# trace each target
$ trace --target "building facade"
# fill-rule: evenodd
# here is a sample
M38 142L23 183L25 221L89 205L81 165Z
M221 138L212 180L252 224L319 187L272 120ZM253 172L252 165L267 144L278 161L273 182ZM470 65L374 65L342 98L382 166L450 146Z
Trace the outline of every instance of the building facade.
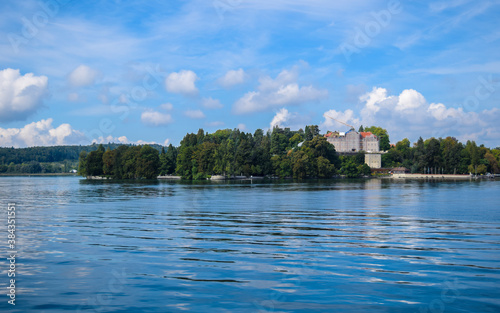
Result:
M366 152L365 155L365 163L372 168L377 169L381 168L381 155L379 145L379 138L371 132L357 132L353 130L346 132L330 132L325 136L330 144L334 145L336 151L340 153L356 153L362 151Z
M379 153L366 153L365 156L365 162L370 168L375 169L379 169L382 167L381 160L381 154Z
M361 151L370 152L379 152L379 141L378 137L370 132L361 132L359 133L353 130L344 133L342 132L329 132L326 136L328 142L332 144L335 148L337 152L357 152Z

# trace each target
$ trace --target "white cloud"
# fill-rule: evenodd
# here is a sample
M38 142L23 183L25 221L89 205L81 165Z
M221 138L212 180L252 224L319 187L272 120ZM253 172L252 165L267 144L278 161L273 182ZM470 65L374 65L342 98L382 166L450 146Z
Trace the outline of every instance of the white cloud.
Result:
M316 102L326 98L328 95L328 90L319 90L310 85L300 87L296 81L298 77L296 70L289 71L284 70L274 79L267 76L260 79L260 83L257 91L252 91L247 93L234 104L233 109L234 113L239 114L250 113L288 105L298 105L310 102Z
M166 104L162 104L161 103L160 108L166 111L171 111L173 109L173 105L170 103L164 103Z
M94 143L98 144L102 143L103 144L112 143L131 144L139 144L136 142L130 142L128 138L125 136L118 137L114 137L110 135L109 135L105 137L104 136L100 136L96 139L94 139L90 142L93 144Z
M164 140L166 141L163 142L163 146L168 146L170 143L170 139L168 138Z
M201 119L205 118L205 114L200 110L188 110L183 113L188 117L194 119Z
M199 79L197 75L193 71L187 70L183 70L179 72L173 72L166 78L165 83L167 91L173 93L177 93L190 96L197 95L198 91L197 87L195 86L195 82Z
M367 113L376 113L380 108L380 103L388 98L387 95L387 90L383 88L378 88L374 87L372 91L360 96L360 101L365 102L365 108Z
M53 119L49 118L38 122L33 122L24 126L23 128L12 128L6 129L0 128L0 146L26 147L35 146L48 146L59 145L78 144L85 141L85 135L81 132L73 129L70 124L62 124L57 127L52 126Z
M81 65L74 69L68 76L68 81L71 86L78 87L88 86L94 84L97 77L98 73L97 71L85 65Z
M126 144L128 143L128 138L126 136L122 136L118 138L117 137L117 141L121 143Z
M241 123L237 125L237 128L241 131L246 131L247 129L246 125L242 123Z
M219 109L223 107L219 100L208 97L210 98L205 98L202 100L202 104L205 108L210 109Z
M145 124L155 126L167 125L173 122L173 120L170 114L167 114L159 112L152 110L146 110L148 111L144 111L141 115L141 121Z
M287 109L283 108L277 112L270 124L270 127L271 129L275 127L276 126L283 126L285 122L287 122L292 116Z
M329 130L347 130L348 126L345 125L337 121L340 121L353 126L360 123L359 119L354 117L354 112L349 109L343 112L334 110L330 110L324 113L325 120L321 126L321 128Z
M399 97L399 100L395 108L396 111L410 111L415 109L419 109L427 104L427 102L423 96L423 95L418 92L415 90L411 89L407 89L402 92Z
M135 142L135 144L140 145L153 145L158 144L158 143L154 141L150 141L138 140L139 141Z
M373 90L361 96L360 101L364 104L359 119L352 110L339 111L333 110L324 113L325 119L321 126L322 131L331 130L342 130L345 126L326 117L328 115L353 126L357 129L360 125L369 126L379 126L387 129L393 143L406 137L413 141L417 140L420 135L424 138L454 136L463 141L470 139L476 140L480 138L485 141L489 141L495 147L499 142L496 135L500 134L500 124L496 123L500 118L500 109L496 108L479 112L467 112L461 107L455 108L447 106L441 103L428 103L424 96L417 91L412 89L403 90L398 96L393 95L389 96L385 88L373 88Z
M24 75L20 75L20 71L18 70L8 68L0 71L0 121L5 122L19 120L23 120L38 110L43 105L42 101L47 92L48 77L44 76L36 76L32 73L28 73Z
M286 108L282 108L278 110L270 123L270 129L278 125L281 128L289 128L297 130L304 127L310 121L307 116L301 115L296 112L289 112Z
M222 77L218 80L218 83L224 87L228 88L233 86L236 85L244 83L246 79L247 75L244 70L240 68L241 69L235 70L230 70Z

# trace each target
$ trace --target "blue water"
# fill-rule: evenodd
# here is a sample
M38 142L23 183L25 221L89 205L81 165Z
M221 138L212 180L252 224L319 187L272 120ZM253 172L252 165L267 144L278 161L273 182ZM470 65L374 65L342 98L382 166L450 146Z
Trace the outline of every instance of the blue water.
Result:
M91 182L75 177L0 177L0 205L4 208L0 220L0 238L6 243L1 245L0 278L0 311L5 312L348 312L500 312L500 181L432 182L379 180L284 182L245 181L226 183L136 182ZM17 244L16 307L7 303L7 202L16 202Z

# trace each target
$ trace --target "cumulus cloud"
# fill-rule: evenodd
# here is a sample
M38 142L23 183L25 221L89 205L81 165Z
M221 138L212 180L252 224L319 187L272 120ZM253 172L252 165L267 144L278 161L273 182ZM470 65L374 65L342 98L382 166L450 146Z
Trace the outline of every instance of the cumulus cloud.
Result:
M277 112L270 124L270 127L271 129L275 127L276 126L283 126L285 122L287 122L292 116L287 109L283 108Z
M202 104L205 108L210 109L219 109L223 107L219 100L208 97L210 98L204 98L202 102Z
M173 105L170 103L164 103L166 104L162 104L161 103L160 108L166 111L171 111L173 109Z
M246 125L242 123L239 123L237 126L237 128L241 131L246 131L247 129Z
M118 137L114 137L110 135L109 135L105 137L103 136L99 136L98 138L94 138L91 142L92 144L96 143L97 144L117 143L126 144L139 144L136 142L130 142L128 138L125 136Z
M73 129L70 124L62 124L57 127L52 126L53 118L30 123L21 128L7 128L9 129L0 128L0 146L11 147L9 146L18 147L45 146L61 145L78 144L85 140L85 135L81 132Z
M290 105L299 105L304 103L320 101L328 96L328 91L317 89L310 85L301 87L296 81L299 78L297 72L293 70L291 71L284 70L274 79L267 76L260 79L257 91L252 91L247 93L234 104L233 109L234 113L238 114L242 114L268 110L272 108L280 107Z
M428 103L424 96L417 91L412 89L403 90L399 95L389 95L386 89L376 87L359 98L363 106L359 117L350 109L343 111L330 110L324 114L325 119L321 126L322 130L339 130L346 126L335 122L327 117L327 115L352 125L357 129L360 125L369 126L376 125L387 129L393 142L400 140L406 137L413 141L417 140L420 135L425 138L432 137L439 137L454 136L463 141L471 139L476 140L491 141L494 146L498 145L498 136L500 132L500 126L497 122L500 118L500 109L496 108L479 112L468 112L461 107L456 108L447 106L441 103Z
M33 122L20 128L0 128L0 146L5 147L14 147L18 148L38 146L76 145L85 145L93 143L104 143L139 144L144 144L148 143L155 144L155 142L148 142L141 140L134 142L129 140L126 136L114 137L110 135L106 136L99 136L95 138L91 138L91 133L74 129L70 124L64 123L54 127L52 118L44 119L37 122Z
M398 102L395 108L396 111L408 111L421 108L425 106L427 102L423 95L418 92L417 91L412 89L407 89L409 90L404 90L400 95L398 101Z
M188 117L194 119L201 119L205 118L205 114L200 110L188 110L183 113Z
M360 101L365 103L364 112L365 116L367 114L372 114L377 113L380 109L380 105L385 101L389 99L387 95L387 90L383 88L378 88L374 87L372 91L360 96Z
M48 78L45 76L36 76L32 73L21 75L19 70L11 69L0 70L0 121L5 122L9 121L24 120L29 116L37 111L43 105L43 99L47 92Z
M165 84L167 91L173 93L177 93L189 96L198 95L198 90L196 86L195 87L195 82L199 79L197 75L193 71L187 70L183 70L179 72L174 72L167 76L166 81L165 79Z
M94 84L98 74L98 71L95 70L91 68L86 65L80 65L71 72L68 76L68 81L70 85L76 87L80 87L92 85Z
M228 88L245 82L247 75L244 70L240 68L241 69L235 70L229 70L223 77L219 78L218 83L224 87Z
M157 111L151 110L145 110L141 115L141 121L145 124L153 126L160 126L169 124L173 122L173 120L170 114L162 113Z
M326 128L331 129L331 128L340 129L344 129L349 127L337 121L340 121L353 126L359 124L360 122L358 118L355 118L353 110L348 109L343 112L334 110L330 110L324 113L325 120L323 124L322 123L322 128Z

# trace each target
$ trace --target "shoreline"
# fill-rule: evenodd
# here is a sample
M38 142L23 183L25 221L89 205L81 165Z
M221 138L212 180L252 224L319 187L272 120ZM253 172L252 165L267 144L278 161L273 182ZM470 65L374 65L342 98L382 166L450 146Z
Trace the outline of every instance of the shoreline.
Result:
M17 176L41 176L79 176L75 173L31 173L2 173L1 172L0 177Z
M475 176L464 174L393 174L389 177L395 179L418 179L441 180L458 180L456 179L465 180L470 180L480 178L488 178L490 177Z

